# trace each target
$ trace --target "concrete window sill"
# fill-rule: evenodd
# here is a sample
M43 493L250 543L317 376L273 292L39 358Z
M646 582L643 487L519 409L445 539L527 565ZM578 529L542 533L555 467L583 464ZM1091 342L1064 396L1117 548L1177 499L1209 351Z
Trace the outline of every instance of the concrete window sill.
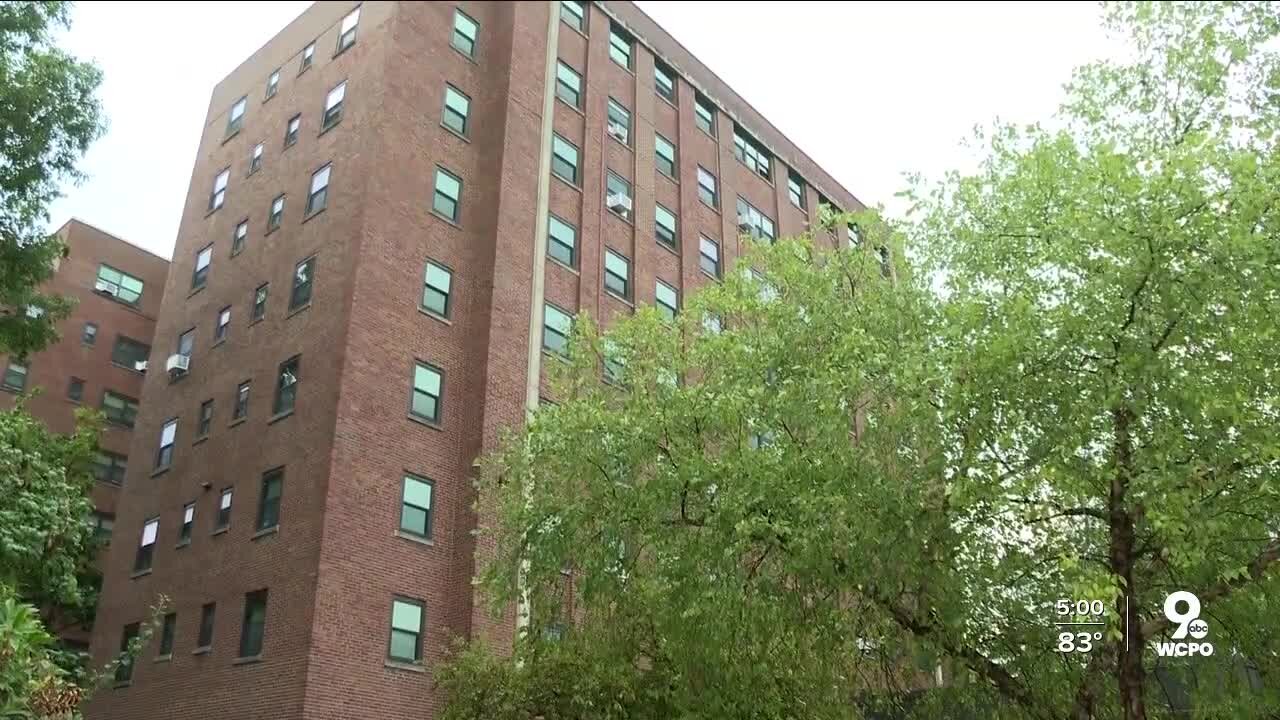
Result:
M251 540L255 540L279 533L279 525L275 525L270 527L262 529L256 532L251 536Z
M401 530L397 530L395 534L399 537L415 543L427 546L434 546L434 541L430 538L424 537L408 532Z

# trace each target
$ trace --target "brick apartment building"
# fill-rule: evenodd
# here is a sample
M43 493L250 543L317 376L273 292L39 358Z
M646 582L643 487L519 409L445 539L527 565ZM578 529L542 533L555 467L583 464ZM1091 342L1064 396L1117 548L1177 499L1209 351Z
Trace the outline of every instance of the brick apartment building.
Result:
M22 395L25 406L54 432L69 433L75 430L75 410L82 405L100 409L107 418L95 467L97 481L91 493L95 510L92 521L100 533L109 538L113 527L121 485L125 479L132 434L145 375L138 363L147 359L162 298L169 261L74 218L55 232L69 249L43 290L76 300L72 314L59 324L60 341L27 358L4 357L0 389L0 409L11 409ZM55 627L69 646L88 648L90 634L79 627Z
M157 331L94 636L94 659L104 661L132 635L158 595L170 598L169 613L141 656L89 709L91 718L430 718L441 710L431 674L457 635L509 645L514 616L495 621L473 598L477 519L471 482L475 460L539 403L541 366L576 312L607 321L652 302L671 307L734 264L741 231L778 236L802 231L821 203L854 210L858 201L638 8L628 2L465 2L324 2L313 5L215 87L203 129Z

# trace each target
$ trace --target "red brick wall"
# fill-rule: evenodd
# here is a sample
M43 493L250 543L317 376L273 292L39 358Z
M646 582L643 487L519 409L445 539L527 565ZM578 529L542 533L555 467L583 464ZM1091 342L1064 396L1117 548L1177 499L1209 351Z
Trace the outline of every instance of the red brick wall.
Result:
M69 433L75 429L74 411L81 405L99 409L106 389L137 400L141 397L143 374L111 363L112 349L119 334L149 344L162 300L168 261L80 221L71 219L57 233L70 250L47 285L47 291L73 299L76 304L69 317L58 325L60 339L45 350L29 358L25 406L54 432ZM138 307L131 307L94 292L99 266L104 263L144 281L144 291ZM129 455L132 430L123 426L108 423L99 437L102 449L122 455ZM92 490L93 505L100 512L115 513L119 488L99 481ZM84 380L82 401L78 404L68 398L67 391L72 376ZM83 326L90 321L98 325L96 342L92 346L82 343ZM19 398L13 392L0 392L0 408L10 409ZM89 634L75 630L63 634L69 639L87 642ZM8 357L0 361L7 367Z
M493 616L470 582L478 566L493 555L488 536L472 531L493 521L491 508L472 489L475 459L494 448L502 432L523 423L530 312L533 272L546 272L546 297L567 310L610 320L652 300L658 277L686 295L708 279L698 270L698 233L719 240L726 267L737 253L735 199L740 192L777 221L779 234L802 230L803 217L786 209L785 166L777 162L771 186L733 158L731 123L722 115L717 139L695 129L693 88L681 79L675 107L654 95L652 54L637 44L633 74L608 59L609 18L593 4L585 35L559 24L558 54L584 75L584 112L554 102L554 128L580 148L580 187L550 180L550 211L578 226L579 267L534 266L547 21L559 4L464 2L458 3L363 3L356 46L335 58L336 24L354 3L317 3L215 88L185 209L151 364L161 367L183 329L198 327L191 373L174 383L159 372L148 375L133 453L143 460L131 468L94 649L101 660L117 647L122 625L143 618L146 603L160 592L173 596L179 621L173 661L153 664L154 643L128 688L105 691L89 716L109 718L175 713L193 717L430 718L441 708L432 677L454 637L481 638L499 650L511 647L514 615ZM423 672L385 665L393 594L426 604ZM429 545L398 536L401 479L406 471L433 480L433 536ZM265 645L260 663L235 664L243 594L270 588ZM409 418L412 370L418 359L444 370L442 421L434 428ZM287 467L280 532L252 539L261 472L279 465ZM452 314L445 322L418 310L427 259L452 269ZM302 354L297 413L271 423L268 407L279 362ZM289 317L284 310L294 263L314 252L318 258L313 306ZM460 219L452 224L430 213L437 164L463 178ZM605 245L631 259L633 300L625 303L601 291ZM459 138L439 125L446 81L471 97L470 136ZM152 574L129 578L142 521L158 513L161 537ZM603 207L606 168L633 182L634 219L624 222ZM302 211L311 172L332 161L328 210L303 222ZM153 478L151 468L161 424L173 415L181 418L173 468ZM672 254L654 240L654 199L679 214L680 248ZM200 604L217 600L219 612L213 653L192 657ZM605 106L611 95L632 110L631 148L605 135ZM348 80L343 122L317 137L321 105L329 88ZM481 25L474 59L449 45L457 6ZM677 143L679 183L655 174L653 129ZM697 200L696 165L702 164L720 178L721 211L709 210ZM228 485L237 491L231 531L210 536L218 491ZM249 420L227 427L235 385L251 377L254 387ZM189 292L194 254L213 241L214 260L207 288ZM183 502L199 502L192 546L173 548ZM213 177L228 164L233 169L225 207L205 213ZM246 327L253 289L272 282L267 320ZM227 109L246 92L250 100L243 130L224 141ZM217 400L211 437L192 445L199 403ZM283 228L263 236L267 207L278 192L288 192ZM234 307L230 341L211 349L215 314L228 303ZM299 145L281 150L285 122L296 112L304 113ZM230 258L232 229L245 216L250 220L249 247ZM264 168L246 179L249 151L260 138L267 144ZM297 77L298 52L317 36L316 67ZM279 96L262 102L267 74L284 64ZM674 40L655 31L660 50L678 55ZM751 128L771 142L786 143L767 128Z
M161 369L183 330L197 328L190 373L174 382L160 372L148 373L132 455L140 459L130 469L93 642L94 657L104 661L118 646L123 625L144 619L147 605L164 593L179 616L172 661L155 663L156 641L143 653L130 687L101 692L89 710L90 717L183 716L195 718L301 717L314 616L320 541L356 248L363 220L364 188L371 171L365 153L379 112L380 36L394 4L365 2L355 46L334 58L338 23L355 2L317 4L255 58L253 67L236 70L243 81L227 104L210 107L181 223L165 308L158 322L151 367ZM245 592L270 589L262 662L236 665ZM262 472L283 465L285 472L279 532L254 539ZM302 355L295 413L273 420L271 406L279 363ZM313 254L317 259L311 305L292 313L287 308L295 263ZM160 527L152 574L130 578L143 520L159 515ZM326 162L332 162L327 209L309 218L302 217L312 173ZM156 476L151 472L163 422L180 417L173 468ZM201 606L208 601L219 604L212 653L193 656ZM320 119L326 93L344 79L348 81L341 123L321 134ZM196 251L213 242L213 258L207 286L192 293L191 277ZM230 531L213 535L218 497L225 486L235 490ZM224 207L206 212L214 175L230 165L231 177ZM224 140L229 105L245 93L250 97L242 130ZM253 382L248 420L233 424L230 416L238 383ZM175 548L184 503L197 502L193 539L189 547ZM265 320L249 324L254 291L263 282L271 283ZM200 402L215 399L214 421L207 440L195 438ZM265 222L272 198L287 193L283 226L268 235ZM233 307L229 339L213 347L215 316L226 305ZM233 258L230 253L234 227L246 217L250 223L246 248ZM296 112L303 117L297 145L283 148L284 126ZM309 38L317 38L314 66L299 75L299 54ZM257 141L266 144L262 169L248 175L250 152ZM282 65L278 95L264 101L267 76Z

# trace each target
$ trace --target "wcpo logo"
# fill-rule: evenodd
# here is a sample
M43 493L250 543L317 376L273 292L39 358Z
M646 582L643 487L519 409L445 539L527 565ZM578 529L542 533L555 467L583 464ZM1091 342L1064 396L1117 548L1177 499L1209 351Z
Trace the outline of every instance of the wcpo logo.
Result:
M1175 591L1166 598L1163 608L1166 618L1177 626L1171 637L1175 642L1159 642L1153 643L1158 656L1169 657L1209 656L1213 654L1213 645L1208 642L1199 642L1208 635L1208 624L1200 618L1201 604L1195 595L1186 591ZM1186 641L1189 635L1192 641Z

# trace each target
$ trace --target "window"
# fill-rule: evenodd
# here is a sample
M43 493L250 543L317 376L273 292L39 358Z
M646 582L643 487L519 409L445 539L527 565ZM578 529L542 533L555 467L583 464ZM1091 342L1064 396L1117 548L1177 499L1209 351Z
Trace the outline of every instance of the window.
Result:
M656 238L658 242L674 250L677 246L677 219L675 214L661 205L655 205L655 218Z
M251 382L247 381L238 385L233 410L233 420L238 420L247 417L250 395Z
M305 215L310 215L325 209L327 202L327 191L330 175L331 166L327 164L313 174L305 210Z
M607 118L607 124L609 135L625 145L630 145L631 116L628 110L611 97L608 101Z
M96 480L118 486L123 484L127 469L127 456L103 450L98 450L95 455L93 463L93 473Z
M261 654L264 637L268 591L264 589L248 593L245 596L239 655L242 658L256 657Z
M195 502L184 505L183 512L183 518L179 533L178 542L180 545L189 543L191 539L194 522Z
M295 407L297 390L297 385L300 379L299 369L300 361L300 356L295 356L280 364L273 408L273 415L278 415L292 411Z
M463 136L468 134L468 122L470 98L450 84L446 84L442 123L447 128Z
M299 74L305 71L311 67L314 59L315 43L313 42L305 47L302 53L300 65Z
M719 247L717 242L705 236L700 236L700 256L699 263L702 270L713 277L720 278L720 258Z
M80 403L83 398L84 380L76 377L71 377L68 384L67 395L68 399L76 403Z
M459 10L456 10L454 18L454 30L452 38L452 46L469 57L474 57L476 41L479 26L474 20Z
M110 513L106 513L94 510L88 521L89 525L92 529L95 538L104 544L109 544L114 525L114 515Z
M195 330L194 328L180 334L177 345L177 353L189 357L191 356L193 351Z
M860 247L862 243L862 234L859 226L853 223L848 223L847 227L848 247Z
M91 322L86 322L83 327L81 339L82 344L89 346L95 346L98 329L98 324Z
M101 408L108 421L126 427L132 428L135 422L138 408L138 401L119 394L111 390L106 390L103 395Z
M201 617L198 634L197 649L207 649L212 646L216 605L215 603L208 603L202 606L201 613Z
M807 204L805 186L804 180L793 170L788 169L788 192L789 198L792 204L803 211L807 211Z
M231 252L233 256L239 253L243 250L247 239L248 225L248 221L245 220L238 223L233 233Z
M280 69L276 69L269 76L266 88L265 97L268 100L277 94L280 77Z
M655 61L655 89L658 95L673 103L676 103L676 93L675 86L676 82L674 72L660 61Z
M576 228L570 224L553 215L549 215L549 235L548 253L552 258L570 267L574 267L576 259Z
M198 251L195 262L192 278L192 289L199 289L205 286L209 275L212 252L212 245L208 245Z
M297 114L288 120L286 128L286 133L284 139L284 147L287 148L296 143L300 129L301 114Z
M655 163L658 171L674 180L677 176L676 169L676 150L674 145L660 134L655 134Z
M267 302L269 291L269 284L263 284L255 290L251 321L257 321L263 319L265 316Z
M707 98L700 94L695 95L695 122L697 126L705 132L712 136L716 136L716 112L715 108Z
M396 598L393 601L388 655L391 660L408 663L418 663L421 659L421 641L423 606L421 602Z
M1 383L4 388L21 392L25 389L28 372L28 366L14 360L10 360L8 364Z
M424 363L418 361L415 365L411 403L411 414L430 423L439 424L441 416L441 396L442 374L440 370Z
M425 272L422 305L427 311L446 319L449 315L450 307L451 272L446 268L428 260Z
M877 250L882 276L888 278L892 278L892 268L890 252L888 248L884 246L878 246Z
M10 359L5 372L1 383L4 388L20 392L24 390L27 381L28 369L27 365Z
M771 178L771 155L741 128L735 125L734 130L734 150L736 158L767 180Z
M231 308L229 306L224 308L219 312L215 329L214 340L214 344L225 341L228 335L231 316Z
M567 104L575 108L581 108L581 75L562 61L558 61L556 88L556 96Z
M631 186L629 182L609 170L606 181L606 204L609 210L629 220L632 204L631 197Z
M230 172L229 168L221 171L215 178L210 197L208 209L211 212L220 208L224 203Z
M135 573L150 570L152 566L155 545L157 537L159 521L157 517L145 521L142 531L139 546L136 553L134 569Z
M201 403L199 411L197 433L197 437L202 437L207 436L210 431L213 417L214 407L214 401L210 399Z
M610 40L609 55L612 60L628 70L632 70L632 41L629 35L618 27L611 24L610 31Z
M344 103L346 82L344 81L329 91L326 97L322 118L322 127L321 132L327 131L340 122L342 115Z
M152 348L146 344L124 336L117 336L112 352L111 363L133 370L137 370L139 364L147 361Z
M336 51L335 55L344 51L353 45L356 40L357 27L360 14L360 7L358 6L344 17L340 25Z
M252 174L260 169L262 164L264 149L264 143L259 143L254 146L251 155L250 166L248 174Z
M311 257L297 264L294 273L289 308L290 312L310 303L312 298L315 257Z
M699 199L705 204L714 209L718 209L718 194L716 177L711 173L701 166L698 166L697 176L698 178L698 189Z
M429 480L412 475L403 476L400 530L424 538L431 538L431 516L433 485Z
M624 299L630 299L629 286L629 260L623 256L611 250L606 250L605 257L605 275L604 282L606 289Z
M157 469L166 468L170 466L173 460L174 448L178 423L177 419L172 419L165 422L162 428L159 446L157 453L155 465Z
M120 646L120 656L115 672L114 678L117 683L124 684L131 682L134 661L133 655L128 652L140 633L140 623L130 623L123 628Z
M231 108L228 118L228 122L226 130L226 137L230 137L239 131L242 128L245 111L247 107L247 97L242 97Z
M563 356L567 354L569 340L571 335L572 317L555 306L548 303L544 305L544 322L543 349Z
M665 318L669 320L674 320L679 308L678 290L659 280L656 283L655 297L658 309Z
M159 645L158 656L162 658L172 656L176 621L176 613L169 613L164 616L161 631Z
M267 225L267 232L269 233L281 227L285 200L285 195L280 193L272 202L270 207Z
M226 488L221 491L219 502L218 510L215 521L215 530L221 530L229 527L230 522L233 497L233 488Z
M452 222L458 222L460 197L462 189L462 179L438 166L437 165L433 208L434 212Z
M575 0L564 0L561 4L561 10L560 15L561 19L572 27L580 32L585 31L585 18L586 10L583 2Z
M749 435L748 440L748 444L751 449L756 450L770 446L774 444L776 440L776 433L772 430L768 430L761 432L754 432Z
M749 235L758 240L774 241L774 224L772 220L740 196L737 201L738 228L740 233Z
M269 471L262 476L257 528L259 531L279 526L280 517L280 507L284 474L284 468L278 468Z
M751 273L754 282L758 283L760 287L758 295L761 301L767 303L774 301L778 296L778 290L766 278L762 273L752 268Z
M626 365L625 360L617 343L613 338L605 338L603 344L603 363L604 379L611 384L621 384L624 378Z
M552 173L574 186L578 186L578 171L579 153L577 147L557 134L553 138L553 153L551 169Z
M138 306L145 284L141 280L103 264L99 268L95 287L95 291L109 295L122 302L134 306Z

